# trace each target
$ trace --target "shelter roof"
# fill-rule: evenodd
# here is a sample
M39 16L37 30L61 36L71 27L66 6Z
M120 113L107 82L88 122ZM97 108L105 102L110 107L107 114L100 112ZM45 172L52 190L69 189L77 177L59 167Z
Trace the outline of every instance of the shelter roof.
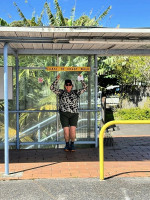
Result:
M10 54L17 52L19 54L81 54L86 54L109 55L150 55L150 28L112 28L90 27L0 27L0 54L3 54L4 43L8 41L10 48L8 52Z

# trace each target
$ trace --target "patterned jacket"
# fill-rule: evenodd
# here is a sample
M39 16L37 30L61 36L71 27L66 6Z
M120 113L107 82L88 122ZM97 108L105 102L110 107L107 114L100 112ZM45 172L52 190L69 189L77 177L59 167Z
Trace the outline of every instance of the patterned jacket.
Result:
M58 80L56 79L52 84L50 87L50 90L54 91L53 92L59 96L59 111L63 112L78 113L78 100L80 95L86 91L87 87L87 86L84 81L81 81L82 85L82 89L76 90L71 90L71 92L67 92L66 90L58 89L57 88Z

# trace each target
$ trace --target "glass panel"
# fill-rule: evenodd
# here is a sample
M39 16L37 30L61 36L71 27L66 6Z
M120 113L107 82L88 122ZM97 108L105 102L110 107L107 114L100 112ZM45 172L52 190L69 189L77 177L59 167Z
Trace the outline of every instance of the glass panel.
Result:
M87 91L80 96L79 105L79 109L92 109L96 106L94 106L94 100L95 97L94 92L95 94L94 89L95 82L94 84L95 77L94 79L95 74L94 71L92 71L94 63L94 59L91 55L91 60L90 62L88 56L62 56L59 58L60 64L60 66L74 66L78 67L89 66L91 67L91 71L89 72L74 72L70 71L66 72L60 72L61 78L61 79L59 84L62 89L64 86L64 80L67 79L71 79L73 83L74 87L73 89L78 89L82 88L82 86L80 82L78 82L77 78L79 74L82 74L86 83L88 86L88 87Z
M16 77L15 64L15 58L12 56L8 56L8 66L13 66L13 98L12 100L8 100L9 111L17 109L16 108ZM16 143L16 114L9 113L9 142L12 143ZM4 139L4 114L1 112L0 115L0 149L4 149L4 143L3 145ZM0 111L3 111L4 111L4 100L0 100ZM3 66L3 56L0 56L0 66ZM10 145L9 149L15 149L16 147L16 145Z
M22 113L20 116L20 124L21 124L19 138L20 136L20 142L42 142L57 141L57 128L56 113L48 112L43 112L41 113ZM21 123L22 118L23 119L23 123Z
M9 107L9 111L14 110L16 110L16 74L15 67L13 67L13 99L9 100L8 99ZM4 111L4 100L0 100L0 111Z
M14 143L16 143L16 114L14 114L10 113L9 116L9 142ZM2 147L2 143L4 142L5 135L4 124L4 114L2 113L0 113L0 145L1 143L0 148L3 149L4 147L3 145ZM11 149L15 147L10 146L10 150Z
M56 95L50 90L50 86L53 81L55 78L56 77L55 72L48 72L44 70L20 70L20 74L23 74L19 81L20 93L19 91L20 97L20 110L55 110L56 108Z
M4 114L0 113L0 143L1 145L3 141L4 143ZM3 146L0 146L0 148L2 148L3 150Z
M8 56L8 66L15 66L15 57L13 56ZM4 64L4 62L3 55L0 55L0 66L3 66Z
M39 67L54 66L58 65L56 64L57 62L57 57L55 55L45 56L41 55L37 56L35 55L27 56L23 55L19 55L19 65L22 67L36 67L34 68Z
M90 141L94 140L94 136L95 134L94 130L95 126L94 128L95 124L94 117L94 112L80 112L79 115L79 119L78 123L77 130L76 140L79 141L86 141L86 140Z
M52 92L50 90L50 86L51 84L54 80L56 76L56 72L49 72L45 70L42 70L38 67L55 66L56 66L56 56L20 56L20 62L21 66L30 67L35 67L35 70L24 69L20 69L19 72L19 82L20 94L19 92L20 98L20 110L34 109L35 110L55 110L56 108L56 95Z

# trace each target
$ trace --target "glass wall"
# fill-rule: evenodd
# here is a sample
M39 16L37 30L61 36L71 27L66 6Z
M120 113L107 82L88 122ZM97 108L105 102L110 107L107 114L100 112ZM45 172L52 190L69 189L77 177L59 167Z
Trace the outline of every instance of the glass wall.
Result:
M9 110L10 112L14 110L16 110L16 85L15 81L16 79L15 62L15 58L12 56L8 56L8 66L11 66L13 70L13 99L9 100L8 102ZM14 113L9 113L9 141L11 144L10 148L16 148L15 143L16 145L16 114ZM3 149L4 147L4 115L4 100L2 99L0 99L0 149ZM3 57L4 56L0 56L0 67L3 67L4 64Z
M19 90L19 136L20 148L55 148L59 146L46 143L59 142L64 141L63 131L60 123L58 111L58 97L50 90L50 86L55 79L59 72L61 77L58 88L63 89L64 87L64 83L65 79L70 79L73 81L74 89L78 89L82 88L81 82L78 82L77 78L80 73L82 73L85 81L88 86L87 91L80 96L79 103L79 119L77 129L77 134L76 141L95 141L95 112L90 110L95 109L95 71L93 70L94 66L94 58L86 56L59 56L59 58L56 56L19 56L19 84L18 82ZM9 114L9 142L16 143L16 72L14 66L13 75L13 92L14 96L13 100L9 100L9 111L15 111L15 112ZM65 71L58 72L46 71L44 68L48 66L71 66L75 67L91 66L91 72L77 72ZM0 113L0 142L3 142L4 138L4 129L2 128L4 124L3 119L3 113ZM3 101L0 101L0 108L3 112ZM42 142L46 145L37 144L38 142ZM14 146L10 147L14 149Z

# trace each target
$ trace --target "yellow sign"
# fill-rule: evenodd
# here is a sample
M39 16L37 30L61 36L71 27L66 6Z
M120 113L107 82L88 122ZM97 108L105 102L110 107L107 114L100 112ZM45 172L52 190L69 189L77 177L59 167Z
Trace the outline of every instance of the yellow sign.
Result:
M51 67L46 67L46 70L49 71L90 71L90 67L62 67L58 66L60 67L54 66L49 66Z

